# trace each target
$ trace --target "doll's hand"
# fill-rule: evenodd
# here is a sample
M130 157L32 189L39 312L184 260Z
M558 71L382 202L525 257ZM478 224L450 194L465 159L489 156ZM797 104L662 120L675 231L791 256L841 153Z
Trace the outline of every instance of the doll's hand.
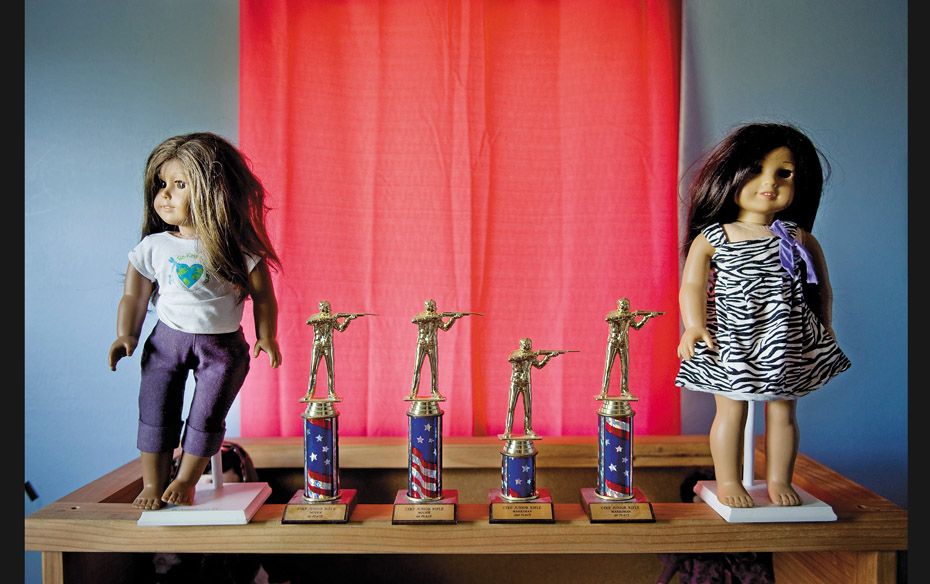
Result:
M694 347L697 341L703 340L709 349L713 349L714 345L713 340L709 332L705 327L699 326L686 328L682 336L677 351L679 359L686 360L694 356Z
M138 337L128 336L119 336L111 345L108 354L108 360L110 369L115 372L117 362L124 356L128 357L132 355L138 343Z
M258 339L254 346L253 355L256 359L261 351L265 351L268 355L270 360L270 364L272 368L276 368L281 364L282 358L279 347L276 339Z

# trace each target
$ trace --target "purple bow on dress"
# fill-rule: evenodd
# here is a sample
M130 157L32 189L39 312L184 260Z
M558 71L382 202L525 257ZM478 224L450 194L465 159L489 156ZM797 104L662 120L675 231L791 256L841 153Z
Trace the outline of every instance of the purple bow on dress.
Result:
M780 238L779 247L779 258L782 265L794 279L798 279L799 275L794 273L793 268L794 266L795 254L799 254L806 267L807 276L806 281L809 283L818 283L814 268L813 259L809 251L795 239L791 237L781 220L775 220L770 227L772 232Z

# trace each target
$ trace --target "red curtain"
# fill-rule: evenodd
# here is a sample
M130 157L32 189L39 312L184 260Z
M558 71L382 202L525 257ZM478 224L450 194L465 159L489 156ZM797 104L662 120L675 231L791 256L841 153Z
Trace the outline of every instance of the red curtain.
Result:
M541 435L594 435L608 329L604 317L625 296L634 308L667 312L631 335L631 386L638 433L673 434L680 432L679 391L674 385L678 332L677 176L680 9L678 2L554 1L443 2L418 0L371 2L241 0L240 7L240 144L270 193L269 227L284 268L275 276L283 366L272 371L264 358L256 360L242 393L242 435L300 435L313 332L305 322L323 298L330 301L334 312L374 312L334 335L336 391L340 394L340 431L345 435L404 435L418 329L410 320L433 297L440 311L477 311L486 315L466 317L438 334L439 380L446 435L489 435L503 431L510 375L507 357L523 336L533 338L534 348L581 350L558 357L533 374L533 427ZM325 364L320 364L317 396L325 395ZM424 364L420 394L429 391L429 363ZM250 317L243 319L248 338L255 338Z

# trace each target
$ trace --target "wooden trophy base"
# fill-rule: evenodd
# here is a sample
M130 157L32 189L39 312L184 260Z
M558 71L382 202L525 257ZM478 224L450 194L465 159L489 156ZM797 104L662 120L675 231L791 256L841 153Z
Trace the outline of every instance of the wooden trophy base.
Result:
M303 490L298 490L286 505L281 521L282 524L304 524L317 523L330 524L347 523L355 506L357 490L353 489L341 489L338 498L328 501L308 502L303 495Z
M240 525L248 523L272 492L271 487L265 482L226 483L217 488L210 486L197 486L193 505L176 505L170 504L158 510L143 510L136 525L143 526L210 525Z
M604 498L597 495L595 488L584 488L580 490L582 506L587 514L591 523L651 522L655 522L655 517L651 504L639 489L634 487L632 498L625 500L617 500Z
M429 525L442 524L457 524L456 506L457 508L458 491L454 489L447 490L443 489L442 498L437 500L413 500L407 497L406 490L398 490L394 501L392 517L392 525L398 525L425 524Z
M694 492L728 522L735 523L817 522L836 521L837 517L832 507L795 485L791 485L801 498L802 504L798 506L776 506L769 498L765 481L755 481L747 490L756 506L748 508L736 508L725 505L717 499L716 481L698 481L694 488Z
M531 500L523 501L512 501L502 497L500 489L491 489L488 494L489 508L489 523L541 523L548 524L555 523L553 502L548 490L539 488L537 497Z

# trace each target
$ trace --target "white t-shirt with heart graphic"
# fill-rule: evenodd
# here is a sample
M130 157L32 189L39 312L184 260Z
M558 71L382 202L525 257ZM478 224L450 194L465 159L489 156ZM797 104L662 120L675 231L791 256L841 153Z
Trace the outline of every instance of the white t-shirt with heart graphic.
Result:
M162 232L144 237L128 254L131 265L144 277L158 285L152 299L158 318L167 325L179 331L202 334L213 334L233 332L239 329L244 302L239 302L236 288L227 281L206 271L199 248L199 239L177 237L168 232ZM247 268L250 273L260 258L246 253Z

